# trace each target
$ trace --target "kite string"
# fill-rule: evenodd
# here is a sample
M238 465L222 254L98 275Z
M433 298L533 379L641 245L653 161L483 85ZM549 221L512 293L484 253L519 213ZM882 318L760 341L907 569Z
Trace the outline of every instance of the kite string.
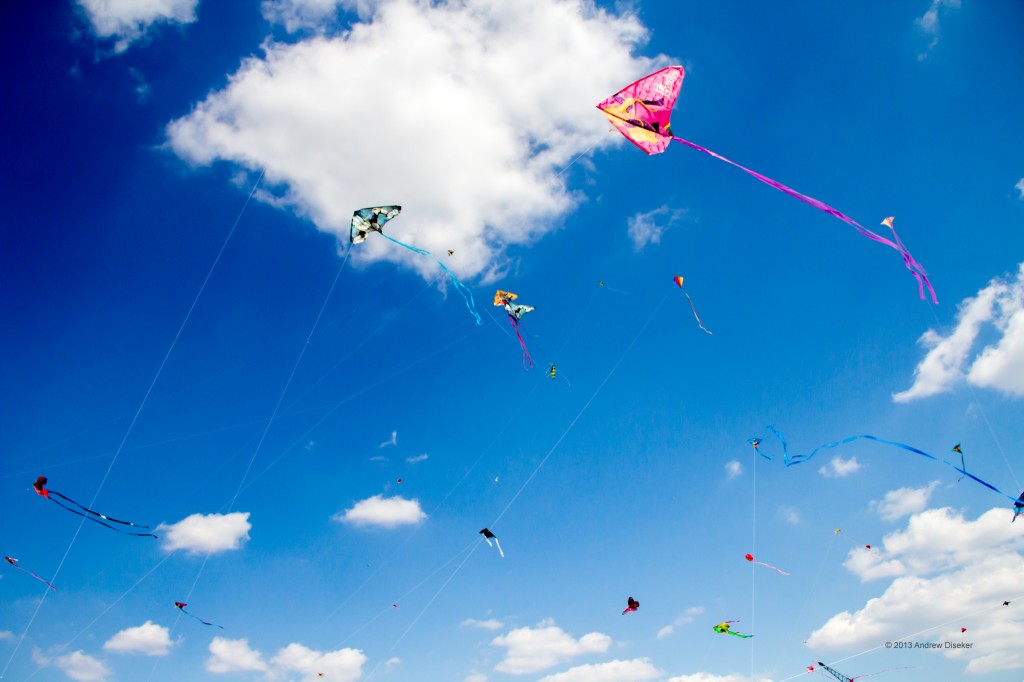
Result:
M752 502L751 506L752 512L751 520L752 536L752 545L751 552L752 556L756 556L756 523L757 515L756 510L757 462L758 454L755 448L752 457ZM755 620L756 571L752 561L751 566L751 632L755 632L756 623ZM751 651L750 674L752 681L754 678L754 670L755 656L754 643L751 643Z
M483 325L482 320L476 309L472 293L438 258L428 251L404 243L380 231L381 236L401 246L419 254L429 256L439 265L450 278L458 291L463 298L468 309L475 319L477 325Z
M557 449L605 386L630 351L653 320L669 296L667 294L654 309L648 318L598 386L583 406L549 450L541 460L530 475L490 525L491 528L496 527L498 523L519 497L544 465Z
M105 472L89 506L94 506L118 458L124 447L172 353L230 241L238 226L243 215L266 171L262 170L251 189L192 302L143 397L112 459ZM46 599L45 593L38 604L11 655L0 674L0 678L4 677ZM83 517L56 569L49 582L55 582L84 525L85 518Z

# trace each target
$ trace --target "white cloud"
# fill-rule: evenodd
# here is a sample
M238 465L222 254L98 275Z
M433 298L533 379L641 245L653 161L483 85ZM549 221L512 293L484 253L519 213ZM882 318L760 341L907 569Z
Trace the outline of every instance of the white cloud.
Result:
M940 32L939 13L939 9L944 7L949 8L960 8L960 0L932 0L930 7L923 15L915 20L917 24L931 39L927 49L917 57L919 61L923 60L927 57L928 51L935 47L939 41Z
M828 478L838 478L847 476L860 470L861 466L855 456L845 459L840 456L835 456L825 465L819 468L819 473Z
M1015 186L1015 188L1019 191L1021 200L1024 200L1024 178L1021 178Z
M507 648L506 657L494 667L497 671L516 675L534 673L583 654L605 652L613 640L603 633L593 632L582 636L578 641L548 619L541 622L535 627L526 627L515 629L492 640L493 645Z
M249 538L248 532L251 528L248 512L233 512L226 514L193 514L174 524L169 525L161 524L156 531L162 537L162 548L166 551L185 550L190 554L213 553L237 549Z
M733 460L727 463L725 467L728 478L732 479L737 477L742 474L743 470L742 464L739 461Z
M632 242L636 252L640 252L649 244L659 244L663 233L677 222L685 217L687 211L670 209L667 205L663 205L658 208L645 213L638 213L627 220L628 228L627 232Z
M498 620L492 619L483 620L471 619L462 621L461 625L468 627L473 627L493 631L500 629L504 624Z
M392 431L390 439L380 443L378 448L382 448L390 446L397 446L397 431Z
M472 672L464 678L464 682L487 682L487 676L484 674L476 672Z
M332 519L336 521L348 523L357 526L377 526L387 528L393 528L401 525L416 524L427 518L427 514L422 511L418 498L410 500L399 496L385 498L379 494L358 502L351 508L342 513L335 514Z
M14 636L12 631L6 630L2 630L0 633L0 641L12 640Z
M691 675L678 675L669 679L665 682L771 682L771 678L761 677L752 680L750 675L739 675L735 674L729 675L716 675L712 673L694 673Z
M115 52L122 52L158 23L174 23L187 24L196 21L195 10L199 0L76 0L85 13L95 34L102 39L115 38Z
M639 658L625 661L615 660L598 664L590 664L573 667L566 671L541 678L537 682L639 682L661 678L664 673L653 666L649 659Z
M54 661L57 667L61 669L67 677L78 682L106 682L111 672L101 661L78 650L70 654L57 657ZM34 656L35 661L41 661ZM47 659L41 659L48 663Z
M704 608L699 606L687 608L669 624L660 629L656 636L659 640L674 633L676 627L688 624L694 621L696 617L704 612Z
M870 508L878 514L880 518L886 521L894 521L905 516L920 512L926 508L929 498L940 483L934 480L927 486L920 488L903 487L886 493L884 500L880 501L875 500L870 503Z
M914 384L907 390L893 395L894 402L905 402L949 391L955 383L964 378L973 385L995 389L1012 396L1024 396L1024 263L1021 263L1015 278L995 278L975 296L964 300L958 307L956 328L946 338L930 329L921 336L918 343L930 349L915 370ZM997 341L984 347L974 358L965 376L963 370L979 332L985 323L990 323L1000 335Z
M262 672L267 670L267 664L263 661L261 653L250 648L246 638L231 640L217 636L210 643L208 648L212 656L205 661L205 666L208 671L215 673L224 673L246 671L253 671Z
M415 464L429 459L429 455L424 453L424 454L419 455L407 458L405 461L410 464Z
M121 653L137 653L152 656L162 656L167 654L171 646L168 627L157 625L148 620L143 625L127 628L115 634L103 646L103 650Z
M799 524L801 520L799 513L795 508L786 506L780 506L778 510L779 516L788 523L794 525Z
M282 649L271 659L271 663L279 671L302 673L312 679L317 677L318 673L324 673L324 679L336 680L340 682L352 682L362 676L362 667L368 659L361 650L346 648L326 653L310 649L300 644L293 643ZM390 668L397 663L398 659L391 659L385 664Z
M510 261L506 248L532 243L555 227L580 198L566 189L564 168L582 153L626 142L610 132L594 104L667 59L631 56L647 37L647 30L629 9L619 14L596 7L592 0L523 0L505 3L488 0L383 0L375 5L372 19L334 37L316 36L290 44L267 42L264 57L246 59L224 89L211 93L191 113L167 125L168 146L188 162L206 165L222 159L265 174L266 188L259 199L297 211L323 230L347 239L352 210L373 204L402 203L405 213L388 226L396 238L435 253L457 248L460 258L450 265L461 276L497 277ZM361 263L386 261L404 263L432 280L438 268L431 260L373 237L352 250L352 258Z
M263 15L269 22L283 25L288 32L292 33L305 29L324 29L335 20L338 6L351 4L342 0L263 0L261 7ZM367 2L362 3L368 7Z
M885 551L872 558L867 550L854 552L863 558L858 564L849 559L845 566L865 580L882 576L873 574L873 570L887 563L899 562L899 574L879 597L869 599L861 610L836 614L812 634L807 643L814 650L857 649L912 635L916 639L942 641L960 636L959 625L969 626L975 646L971 649L941 650L947 658L966 661L966 672L980 674L999 670L1024 668L1024 653L1018 645L1024 636L1024 612L1000 606L1003 600L1019 593L1024 580L1024 536L1007 521L1011 512L1004 508L991 510L972 521L948 509L929 510L910 518L906 530L885 537ZM930 624L937 627L923 632Z

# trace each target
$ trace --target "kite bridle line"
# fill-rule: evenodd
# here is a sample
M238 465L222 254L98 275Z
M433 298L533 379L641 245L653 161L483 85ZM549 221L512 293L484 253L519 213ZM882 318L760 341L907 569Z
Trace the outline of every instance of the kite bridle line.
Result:
M89 506L93 507L137 422L168 360L183 332L226 248L236 230L245 211L265 174L264 168L254 183L192 302L143 397L112 459L105 472ZM45 592L20 637L9 659L0 673L0 678L4 677L39 612L46 600ZM84 517L80 522L54 574L48 582L55 582L85 523Z

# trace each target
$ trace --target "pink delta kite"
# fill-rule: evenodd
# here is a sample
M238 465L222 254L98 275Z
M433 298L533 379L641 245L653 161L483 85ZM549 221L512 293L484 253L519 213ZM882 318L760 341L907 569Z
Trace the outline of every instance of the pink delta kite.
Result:
M649 155L663 152L672 140L725 162L784 193L827 213L848 224L864 236L892 248L900 253L907 268L918 281L920 298L925 299L924 289L927 288L933 302L937 303L936 295L924 269L911 255L893 227L892 217L882 222L892 231L893 239L886 238L864 227L856 221L830 206L743 166L704 147L675 136L671 130L670 117L681 88L685 73L682 66L668 66L627 86L597 105L615 128L633 143Z

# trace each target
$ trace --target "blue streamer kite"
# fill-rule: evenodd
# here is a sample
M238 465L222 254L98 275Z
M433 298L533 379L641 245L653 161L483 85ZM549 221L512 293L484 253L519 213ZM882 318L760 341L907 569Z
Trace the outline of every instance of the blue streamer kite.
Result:
M819 446L807 454L789 455L787 442L780 432L771 424L766 427L781 441L783 452L783 462L787 467L807 461L813 458L818 452L838 447L860 439L869 440L903 449L922 456L931 460L945 464L961 474L975 481L993 491L1004 496L1012 502L1014 507L1014 520L1024 512L1024 491L1018 499L1004 492L991 484L966 471L963 467L958 467L953 463L912 446L866 434L851 436ZM748 443L757 440L756 449L763 441L756 439L748 439Z
M383 227L386 223L399 215L401 211L401 206L394 205L363 208L353 212L350 229L350 243L355 244L365 241L370 232L376 232L390 241L418 254L431 257L444 271L451 279L456 289L463 298L470 313L474 316L477 325L482 325L482 320L476 309L471 291L438 259L426 250L411 246L383 233Z

